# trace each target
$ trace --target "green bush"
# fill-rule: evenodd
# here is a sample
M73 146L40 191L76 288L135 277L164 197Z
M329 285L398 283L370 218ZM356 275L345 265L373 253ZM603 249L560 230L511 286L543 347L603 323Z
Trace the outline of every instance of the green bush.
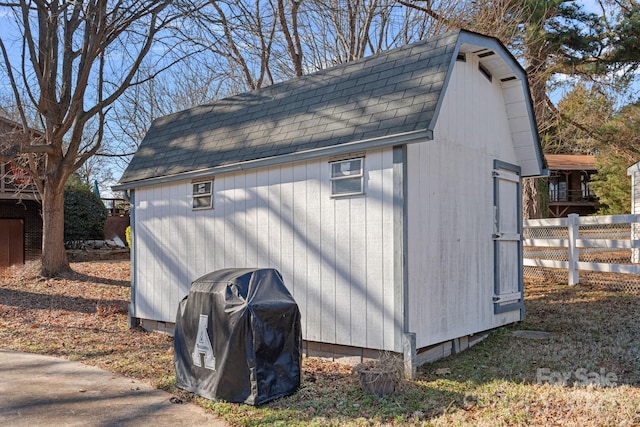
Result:
M65 241L92 240L99 240L104 238L104 226L106 221L107 213L103 203L97 195L87 189L77 188L67 188L64 193L65 201L64 200L65 226L64 236Z

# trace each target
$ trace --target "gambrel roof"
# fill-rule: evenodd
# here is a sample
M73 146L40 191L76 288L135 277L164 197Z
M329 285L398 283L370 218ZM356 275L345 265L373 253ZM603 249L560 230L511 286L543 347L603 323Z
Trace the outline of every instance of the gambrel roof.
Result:
M521 145L523 176L541 174L543 163L524 70L497 39L462 30L458 30L412 44L260 89L230 97L163 117L154 121L115 189L120 190L180 179L196 178L224 172L277 164L431 139L450 73L459 55L468 52L481 56L483 66L496 78L511 84L515 80L520 82L516 95L509 96L519 112L508 120L513 121L512 136Z

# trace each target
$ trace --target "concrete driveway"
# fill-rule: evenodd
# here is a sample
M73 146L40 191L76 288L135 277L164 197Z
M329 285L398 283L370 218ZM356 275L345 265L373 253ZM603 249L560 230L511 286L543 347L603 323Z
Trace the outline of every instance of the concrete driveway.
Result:
M47 356L0 350L0 425L33 427L38 426L139 426L150 427L205 426L224 427L227 423L192 404L172 403L172 395L152 388L149 384L115 375L100 369L74 362Z

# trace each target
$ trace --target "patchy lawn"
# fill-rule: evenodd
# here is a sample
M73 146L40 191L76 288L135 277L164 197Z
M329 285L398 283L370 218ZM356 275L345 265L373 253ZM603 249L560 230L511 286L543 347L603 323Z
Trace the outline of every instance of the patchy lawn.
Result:
M44 280L37 277L35 266L29 265L0 272L0 348L52 355L80 361L134 378L146 380L187 400L193 400L236 425L573 425L640 425L640 295L612 292L602 288L541 283L526 284L527 316L525 322L492 332L487 339L465 352L420 369L418 381L404 381L400 391L390 397L380 398L362 392L350 367L316 359L304 359L303 385L295 395L258 407L207 401L175 388L172 341L168 336L127 327L127 307L129 299L129 262L72 263L75 274L65 279ZM515 330L538 330L552 333L546 340L513 337Z

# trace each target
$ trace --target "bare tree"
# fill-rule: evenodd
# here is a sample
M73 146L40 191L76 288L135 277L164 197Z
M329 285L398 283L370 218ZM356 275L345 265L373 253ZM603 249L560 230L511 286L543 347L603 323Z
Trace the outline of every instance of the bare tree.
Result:
M395 0L300 0L232 1L210 0L210 4L182 34L183 39L206 46L211 55L201 62L200 69L214 63L216 70L224 70L226 94L259 88L283 80L347 62L440 33L447 29L444 24L436 20L423 10L402 5ZM428 2L443 15L449 15L461 7L459 2L448 0Z
M223 66L213 67L212 62L217 58L209 56L210 60L196 55L191 57L189 61L178 63L169 71L130 88L115 102L110 112L107 128L111 143L105 145L97 157L108 158L109 164L102 165L121 171L125 169L131 157L144 137L151 123L157 118L209 102L229 93L227 87L222 87L223 83L228 83ZM157 73L143 66L139 71L140 79Z
M53 0L49 2L38 0L23 0L13 3L0 3L5 11L13 13L17 27L22 34L22 62L12 63L5 41L0 38L0 50L23 124L25 136L28 132L25 110L31 105L37 112L43 137L35 141L24 139L4 142L0 149L0 161L12 161L17 157L27 158L25 165L38 187L42 199L43 233L41 275L49 277L69 271L63 240L64 218L64 185L68 177L84 165L86 161L101 150L105 127L105 116L109 108L129 87L140 83L136 78L138 69L156 45L163 51L170 51L174 40L170 39L163 44L158 44L163 31L175 23L181 15L176 9L176 4L168 1ZM21 90L26 91L26 97L21 96Z
M402 5L395 0L260 0L248 1L210 0L208 6L190 15L176 36L189 51L189 60L179 64L166 73L127 91L119 100L111 113L110 129L118 143L108 150L108 155L131 154L142 139L151 121L158 117L229 95L263 87L274 83L357 59L443 32L448 26L432 16L455 16L459 9L463 9L459 2L448 0L429 1L429 6L437 12ZM138 70L141 79L156 73L146 64Z
M423 8L401 3L396 0L307 0L294 2L279 0L280 29L284 32L289 54L288 59L294 64L295 74L312 72L355 60L428 37L439 34L447 30L447 25L435 19ZM460 2L448 0L429 1L430 6L444 15L449 15L460 6Z
M275 7L271 1L262 1L257 0L253 3L241 1L225 1L211 0L210 3L216 14L204 13L198 18L210 26L210 34L214 34L213 40L216 41L209 46L212 52L227 59L233 70L238 70L249 89L259 88L265 84L273 84L273 79L269 67L276 26ZM216 31L222 32L221 38L214 35Z
M175 36L188 51L189 60L176 65L169 72L151 79L145 77L155 75L154 69L146 64L138 70L139 78L146 81L125 92L119 99L110 113L109 129L115 143L103 150L105 155L113 156L119 167L126 167L126 162L144 136L149 125L155 118L226 96L262 87L297 76L333 66L440 33L447 29L446 25L419 8L403 6L395 0L257 0L250 1L210 0L208 6L190 14ZM452 16L461 4L451 0L436 0L428 3L442 15Z

